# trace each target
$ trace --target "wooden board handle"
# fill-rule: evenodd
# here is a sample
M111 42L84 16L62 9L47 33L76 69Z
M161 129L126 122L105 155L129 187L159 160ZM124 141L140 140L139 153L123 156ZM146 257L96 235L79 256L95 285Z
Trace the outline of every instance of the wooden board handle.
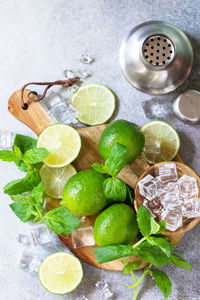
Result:
M9 99L8 104L8 109L11 114L16 118L25 124L31 129L32 129L35 134L38 135L47 127L51 125L55 124L55 121L51 119L47 112L40 102L32 102L27 98L27 94L31 91L29 90L25 90L24 93L24 97L25 103L29 104L28 105L28 109L24 110L21 106L21 90L17 90L17 91L13 93ZM33 95L33 97L37 97L35 96Z

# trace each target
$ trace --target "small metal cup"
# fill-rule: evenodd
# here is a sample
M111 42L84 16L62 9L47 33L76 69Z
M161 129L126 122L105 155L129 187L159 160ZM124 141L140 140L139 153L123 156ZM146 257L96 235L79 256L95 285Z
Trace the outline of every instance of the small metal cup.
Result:
M183 93L180 95L178 97L175 101L173 105L173 108L175 113L179 119L187 123L194 124L199 122L200 120L200 94L198 91L192 90L188 90L187 92Z

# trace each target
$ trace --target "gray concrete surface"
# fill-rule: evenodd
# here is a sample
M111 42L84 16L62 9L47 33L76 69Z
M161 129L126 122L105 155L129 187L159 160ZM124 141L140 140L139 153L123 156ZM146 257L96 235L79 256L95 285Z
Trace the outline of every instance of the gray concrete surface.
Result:
M115 117L127 119L141 125L148 121L144 116L140 102L152 96L141 93L130 86L121 73L118 61L118 53L121 41L124 35L137 24L149 20L162 20L170 22L180 27L188 36L193 46L195 55L193 70L188 80L176 92L159 98L172 100L182 91L192 88L200 90L200 23L200 2L196 0L121 0L88 0L84 1L78 0L37 0L33 1L29 0L8 0L0 2L0 128L32 135L31 131L11 116L7 111L7 101L12 92L19 88L28 81L38 81L53 80L63 78L63 69L80 67L79 56L85 52L95 57L95 62L86 68L94 75L87 81L101 83L106 85L114 91L118 99L118 111ZM124 276L117 272L105 272L83 263L84 273L84 278L79 288L71 294L63 296L51 295L41 287L37 276L33 277L17 268L17 264L21 249L15 238L17 232L24 230L25 225L19 222L8 206L10 198L2 193L2 187L9 181L21 176L13 164L0 163L0 183L1 187L0 212L0 300L76 299L83 294L90 300L101 299L101 295L94 285L97 280L103 278L109 282L116 299L132 299L132 291L126 289L126 285L131 283L131 279L128 275ZM199 299L200 261L199 254L200 224L185 235L178 248L192 265L193 273L169 266L164 267L173 282L173 289L170 299L187 300ZM185 162L200 173L200 125L193 126L184 124L172 117L167 118L178 131L181 138L181 147L180 152ZM138 299L147 300L163 298L161 294L151 279L146 279L140 290ZM137 276L142 274L138 271Z

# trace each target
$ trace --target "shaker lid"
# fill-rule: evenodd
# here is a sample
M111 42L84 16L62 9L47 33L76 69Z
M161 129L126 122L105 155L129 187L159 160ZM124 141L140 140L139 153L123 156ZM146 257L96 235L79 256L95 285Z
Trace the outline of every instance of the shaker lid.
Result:
M193 60L193 50L189 40L185 34L178 28L171 24L160 21L151 21L143 23L132 29L124 39L121 45L119 59L122 71L124 75L131 85L144 92L151 94L164 94L174 90L183 83L191 72Z

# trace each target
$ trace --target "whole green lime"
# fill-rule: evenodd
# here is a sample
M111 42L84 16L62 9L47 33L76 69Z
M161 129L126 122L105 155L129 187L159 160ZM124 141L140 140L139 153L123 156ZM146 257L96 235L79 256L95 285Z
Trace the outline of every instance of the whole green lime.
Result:
M144 135L141 131L136 124L130 122L125 120L116 120L111 123L106 127L101 136L99 142L99 150L101 157L105 160L107 159L113 146L117 143L126 146L128 150L127 155L127 163L129 163L135 160L141 153L144 147L144 144L145 140Z
M64 187L63 192L63 200L61 201L61 205L67 207L72 213L83 216L95 214L100 210L106 206L106 200L104 194L103 187L103 183L107 176L92 170L84 170L72 176L68 181Z
M93 232L94 237L96 244L100 246L104 246L122 244L129 244L135 241L138 233L138 229L137 225L136 216L134 210L129 206L125 204L113 204L102 212L96 219Z

